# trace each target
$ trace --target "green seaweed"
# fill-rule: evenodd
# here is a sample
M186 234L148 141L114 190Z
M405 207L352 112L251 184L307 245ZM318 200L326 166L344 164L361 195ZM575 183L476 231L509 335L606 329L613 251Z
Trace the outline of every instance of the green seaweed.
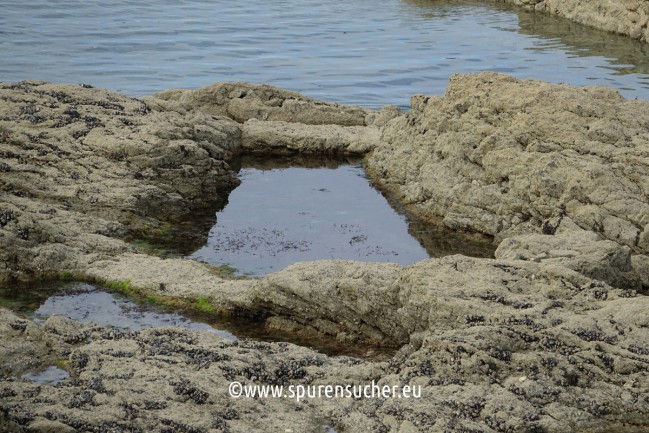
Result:
M70 281L74 280L74 276L71 272L65 271L63 271L58 273L58 279L62 281Z
M144 240L140 239L136 239L132 241L131 240L130 244L140 250L145 250L150 251L155 249L150 243Z
M134 294L135 292L132 286L130 281L126 280L121 281L106 281L102 283L109 288L115 290L128 294Z
M197 299L195 306L196 309L204 313L210 314L214 314L216 313L216 309L214 307L209 301L207 297L202 296Z
M0 298L0 307L9 308L16 308L21 306L22 302L18 300Z

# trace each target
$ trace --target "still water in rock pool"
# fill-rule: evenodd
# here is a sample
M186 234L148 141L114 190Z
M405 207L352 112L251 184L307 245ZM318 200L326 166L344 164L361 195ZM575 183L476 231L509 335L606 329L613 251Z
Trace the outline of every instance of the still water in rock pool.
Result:
M38 323L42 323L49 317L53 315L61 315L83 323L94 323L100 325L135 331L150 328L172 326L197 330L204 330L214 332L225 338L235 339L234 335L226 331L219 330L205 323L194 321L174 312L167 311L153 306L144 307L135 303L122 295L107 292L89 284L75 283L57 288L50 289L50 293L46 290L41 290L39 294L40 299L30 298L30 291L22 291L22 296L18 293L12 293L6 290L0 293L0 298L13 301L14 309L21 309L27 312ZM31 300L33 308L28 307Z
M386 359L394 353L394 348L379 348L363 345L351 345L342 343L327 337L307 338L294 336L289 332L265 329L259 321L244 317L223 318L190 310L176 311L152 302L150 298L142 297L130 298L122 294L100 286L82 283L69 283L51 282L32 286L0 287L0 306L9 308L20 315L33 319L37 323L42 324L52 315L64 316L86 324L94 324L115 328L126 331L138 331L149 328L174 327L210 332L233 342L239 339L247 339L272 342L288 342L309 347L329 355L341 355L377 359ZM45 369L27 373L23 378L40 383L55 384L65 379L67 372L53 365Z
M61 368L54 366L51 366L39 371L24 374L20 377L42 385L55 385L62 382L69 377L69 373L65 370Z
M232 191L224 208L216 214L216 223L209 233L207 244L189 257L217 265L229 265L241 274L259 276L282 269L296 262L323 259L348 259L352 260L394 262L406 265L429 257L460 253L473 256L491 256L494 247L484 240L473 240L461 234L440 230L437 234L433 226L420 223L404 213L397 212L380 192L373 188L359 163L350 164L330 161L324 166L300 166L295 160L275 161L248 160L239 173L241 185Z

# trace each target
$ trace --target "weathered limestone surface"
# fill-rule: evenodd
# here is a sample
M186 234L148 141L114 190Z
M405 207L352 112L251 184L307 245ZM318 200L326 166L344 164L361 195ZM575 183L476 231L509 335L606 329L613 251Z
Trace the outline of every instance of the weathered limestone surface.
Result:
M503 240L499 245L495 254L496 258L529 260L547 263L557 263L598 280L604 281L614 286L641 289L643 284L647 282L642 265L634 264L630 248L608 240L602 240L596 233L578 228L566 217L558 225L557 230L554 235L539 234L521 235Z
M125 251L129 247L114 238L168 220L181 218L221 197L239 183L225 162L240 148L240 130L235 122L227 118L215 118L198 112L182 115L176 112L153 110L141 101L103 90L76 85L55 85L39 82L0 84L0 281L39 272L77 271L93 257Z
M261 121L251 118L242 125L242 147L244 151L251 153L267 153L272 152L277 154L286 153L319 154L364 154L373 148L380 138L380 133L378 128L356 126L318 125L309 126L283 121Z
M101 281L128 281L135 287L157 295L185 299L196 299L204 296L213 304L225 309L245 308L249 310L254 308L251 297L251 288L255 285L255 280L237 280L223 279L209 266L194 261L177 259L167 259L129 252L113 257L96 260L84 268L84 274Z
M225 83L194 91L169 91L140 101L96 89L31 82L0 85L0 252L2 281L59 271L76 272L97 280L128 281L133 288L155 295L192 300L205 297L215 308L260 317L268 328L333 339L348 345L367 343L400 349L392 359L380 362L322 355L303 347L282 343L232 342L209 333L170 328L127 333L53 316L41 325L0 308L0 432L125 431L239 432L262 431L323 432L328 424L340 431L604 432L641 432L649 429L649 298L641 294L649 285L649 102L625 100L610 89L561 86L489 73L454 77L444 98L414 96L412 111L404 114L392 106L377 112L319 102L269 86ZM410 266L346 261L301 262L261 279L228 280L203 263L140 254L121 239L138 229L158 228L225 195L237 182L227 163L242 153L364 153L371 178L425 218L441 218L446 225L495 235L500 241L495 260L456 256L421 261ZM232 379L253 384L309 385L341 384L422 385L422 399L233 399L226 393ZM23 373L54 364L63 365L72 376L59 386L36 385L19 378Z
M78 272L95 260L133 249L114 238L158 228L166 223L180 221L196 210L212 207L239 183L227 163L241 152L280 153L284 152L354 154L367 152L379 137L378 129L344 125L364 124L369 110L314 101L295 93L263 85L259 86L238 83L217 85L195 91L172 91L142 101L82 85L54 85L42 82L0 83L0 282L10 277L27 278L34 273L67 271ZM255 123L256 115L267 109L271 113L268 117L277 121ZM341 125L315 126L304 123L337 123ZM243 126L229 116L247 123ZM288 118L295 123L288 124L282 120Z
M644 42L649 42L649 3L645 0L590 0L586 1L578 0L495 0L502 2L510 3L532 10L558 15L576 22L601 29L626 35Z

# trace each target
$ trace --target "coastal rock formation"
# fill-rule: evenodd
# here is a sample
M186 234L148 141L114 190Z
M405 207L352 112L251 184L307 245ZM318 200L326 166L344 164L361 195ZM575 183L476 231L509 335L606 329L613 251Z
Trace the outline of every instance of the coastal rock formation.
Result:
M499 245L495 254L496 258L526 260L549 263L556 263L590 277L599 280L604 281L614 286L642 290L648 289L649 279L646 278L643 265L638 263L634 264L630 248L609 240L603 240L596 233L578 228L567 217L562 220L555 235L537 234L522 235L504 239ZM635 256L639 258L648 256Z
M265 154L271 153L278 154L287 153L339 155L355 154L362 155L371 150L381 137L378 128L372 127L329 125L309 125L280 121L261 121L251 118L242 125L242 148L245 152Z
M91 262L133 249L115 238L156 231L166 224L176 224L198 210L215 208L239 182L227 163L241 152L359 154L367 152L379 138L378 129L352 125L365 125L368 116L373 120L375 115L369 110L315 101L295 93L268 86L239 83L225 83L194 91L169 91L144 100L138 100L85 85L54 85L42 82L26 82L0 85L0 162L2 194L0 200L0 282L12 278L28 279L31 274L81 271ZM272 119L262 123L258 118Z
M532 81L520 81L506 75L484 73L472 75L457 75L453 77L444 97L413 96L412 111L391 121L383 130L382 139L368 158L368 170L376 181L421 215L441 217L448 227L474 230L501 238L518 234L552 232L552 221L568 217L580 227L641 253L649 252L649 107L648 101L625 100L616 91L600 87L577 87Z
M221 83L195 90L170 90L155 94L153 98L146 98L146 100L166 108L185 112L198 111L212 115L227 116L242 124L250 119L319 125L366 126L366 118L372 111L359 107L342 105L313 100L298 93L268 85L255 85L246 83L234 82L232 83Z
M231 342L210 333L169 328L125 332L88 325L82 326L55 317L39 327L4 310L0 314L0 329L11 364L2 365L5 373L16 376L33 367L33 354L64 361L74 380L53 388L13 379L0 382L3 399L0 420L15 431L46 431L56 425L69 431L98 428L154 430L172 427L182 431L252 431L285 430L323 432L327 423L342 431L418 431L469 430L487 432L643 431L649 412L649 343L646 314L649 298L590 279L564 267L517 260L489 260L456 256L427 260L405 268L398 265L324 261L313 264L298 264L262 280L253 291L268 310L296 320L307 318L326 333L332 327L356 326L361 333L384 335L387 340L405 345L390 361L376 362L327 357L305 348L284 343ZM287 398L233 399L227 394L230 381L262 385L370 384L373 380L381 386L422 386L422 398L306 399L300 402Z
M200 113L182 115L176 112L152 110L142 101L82 85L54 85L41 82L22 82L0 85L0 155L1 159L0 234L1 281L34 273L78 270L90 261L83 256L114 255L127 249L126 245L112 238L183 217L220 199L238 183L225 160L232 158L240 146L240 130L237 123L227 118L216 118Z
M649 42L649 3L644 0L626 0L620 1L598 0L583 1L577 0L496 0L506 2L532 10L558 15L576 22L609 31L626 35L644 42Z
M40 324L0 308L0 431L175 431L190 432L289 431L322 432L331 424L339 431L583 432L644 431L649 427L649 323L647 318L649 275L649 102L624 100L614 91L598 87L577 88L488 73L453 77L445 97L414 96L408 114L390 106L379 112L318 102L274 87L227 83L193 91L168 91L140 101L85 86L57 86L39 82L0 84L0 257L2 282L64 271L88 280L118 282L145 295L190 303L199 299L218 312L254 317L263 327L354 345L371 344L398 350L388 361L326 356L289 343L233 342L210 333L173 328L128 332L53 317ZM141 254L123 240L135 231L166 232L165 226L226 196L237 180L227 164L243 153L364 153L370 178L423 218L496 236L500 242L495 259L470 258L459 255L421 261L410 266L333 260L297 264L260 279L225 279L215 268L194 261ZM227 394L230 381L264 385L308 385L365 384L422 386L422 398L233 399ZM64 366L71 378L56 386L35 384L20 378L22 374L52 365Z

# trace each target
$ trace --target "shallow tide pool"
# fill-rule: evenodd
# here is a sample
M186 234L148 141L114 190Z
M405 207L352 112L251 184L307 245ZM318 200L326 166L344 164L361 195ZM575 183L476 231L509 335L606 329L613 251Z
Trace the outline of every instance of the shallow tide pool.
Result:
M138 331L149 328L170 327L177 327L214 332L227 339L233 340L237 339L232 333L218 329L207 324L192 320L177 313L154 306L139 305L122 295L105 291L93 285L81 283L73 283L63 286L58 290L46 289L32 310L25 301L29 298L30 291L25 290L21 301L19 294L15 294L0 292L0 298L13 299L15 303L14 309L23 310L38 323L44 323L50 316L57 315L64 316L82 323L91 323L118 328L124 330Z
M408 265L431 256L442 256L455 253L484 257L492 256L493 246L484 239L474 239L448 230L436 229L432 225L421 223L404 212L392 207L383 195L372 186L359 162L349 163L330 161L326 165L296 166L296 162L289 160L272 162L258 159L257 163L249 159L238 173L242 184L230 193L226 206L216 213L216 222L210 231L205 245L192 254L191 258L217 265L229 265L242 275L261 276L284 268L296 262L327 259L392 262Z
M309 347L331 356L344 355L363 358L386 359L394 354L395 348L380 348L358 344L350 345L325 336L308 338L296 336L289 332L265 329L258 320L242 317L232 317L226 318L190 310L176 311L156 303L151 303L147 297L130 297L101 286L77 282L45 282L31 286L0 287L0 306L9 308L20 315L32 319L37 323L42 324L51 316L55 315L67 317L85 324L95 324L127 331L139 331L150 328L175 327L210 332L232 342L247 339L272 342L288 342ZM42 384L56 384L68 378L66 371L58 366L46 366L43 368L26 373L23 378Z

